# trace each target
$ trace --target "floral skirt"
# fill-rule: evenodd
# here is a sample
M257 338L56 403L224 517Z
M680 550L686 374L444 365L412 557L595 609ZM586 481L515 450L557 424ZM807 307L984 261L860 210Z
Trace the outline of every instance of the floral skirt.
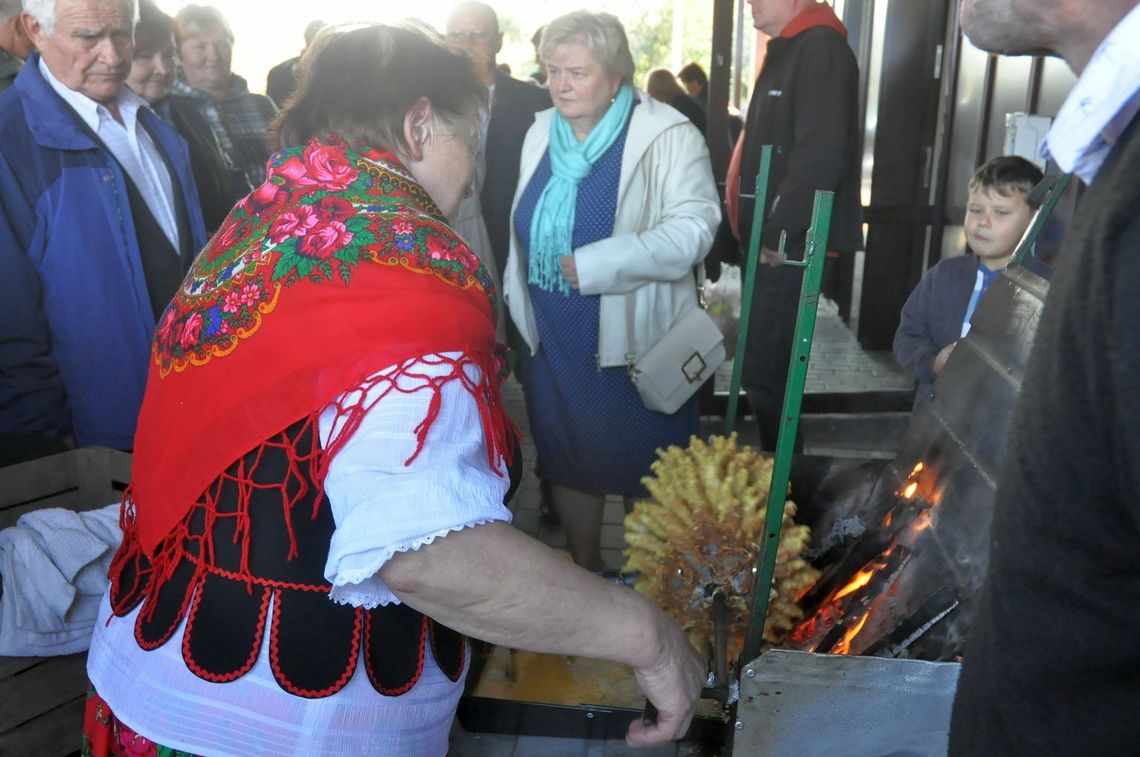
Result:
M93 686L89 684L85 708L81 757L196 757L192 754L160 745L138 734L115 717L109 706L96 692Z

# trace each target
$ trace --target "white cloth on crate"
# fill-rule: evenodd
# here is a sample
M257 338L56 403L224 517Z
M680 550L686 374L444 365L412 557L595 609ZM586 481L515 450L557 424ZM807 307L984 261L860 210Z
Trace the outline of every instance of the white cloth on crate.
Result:
M429 649L420 681L400 697L381 696L373 689L360 663L346 686L328 698L304 699L284 692L274 680L270 665L269 634L265 634L257 661L249 673L227 684L213 684L197 677L186 667L181 651L185 620L161 649L141 651L132 635L138 608L128 616L96 627L88 664L88 677L119 719L159 744L194 753L216 755L345 755L364 754L441 755L447 752L447 736L465 679L452 683L439 669ZM416 446L413 430L425 416L431 393L391 393L369 409L358 429L331 462L324 484L336 524L326 568L326 578L337 588L332 599L364 607L398 601L374 573L397 552L413 550L455 530L512 517L502 502L509 482L490 469L479 408L469 393L453 381L444 385L440 413L433 424L422 452L409 466L404 464ZM321 415L320 440L328 439L335 413L329 408ZM444 366L421 361L416 373L429 377L444 372ZM99 617L108 618L111 609L105 598ZM479 369L470 368L467 374L476 381ZM341 404L352 401L351 393L339 397Z
M1100 168L1126 128L1140 109L1140 46L1136 42L1140 37L1140 5L1128 13L1099 45L1065 100L1041 149L1042 155L1053 158L1063 171L1076 173L1086 184L1091 184Z
M113 555L122 539L118 521L118 504L112 504L98 510L81 512L60 508L47 508L24 514L14 526L0 531L0 579L3 583L0 598L0 656L45 656L69 654L87 650L96 619L98 603L108 584L107 573Z

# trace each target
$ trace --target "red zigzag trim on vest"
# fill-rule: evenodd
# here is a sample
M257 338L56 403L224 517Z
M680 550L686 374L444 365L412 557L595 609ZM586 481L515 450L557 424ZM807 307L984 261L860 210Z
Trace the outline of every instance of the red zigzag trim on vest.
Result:
M454 675L443 669L442 665L439 666L441 670L449 680L456 682L460 679L466 664L466 658L467 648L466 637L459 635L460 653L459 665ZM432 649L438 665L439 661L439 649L436 637L436 633L438 626L437 622L431 621L430 628Z
M262 598L258 624L249 657L237 670L226 674L218 674L212 673L197 663L190 652L191 631L199 606L199 601L196 597L190 611L182 641L182 656L189 669L197 676L213 683L224 683L235 680L251 670L255 664L264 638L265 622L271 592L267 590L262 592Z
M275 598L270 639L270 662L274 677L283 689L295 695L308 698L320 698L330 696L344 687L354 674L360 654L362 622L362 611L358 608L355 614L351 650L345 669L340 678L329 687L322 690L305 689L292 682L281 669L278 642L279 637L278 633L281 613L281 592L274 592Z
M426 648L428 629L428 624L434 622L425 616L421 616L421 622L417 654L417 664L416 669L408 682L403 686L393 689L385 688L379 685L377 673L372 665L372 661L369 655L365 654L365 667L373 687L382 694L389 696L399 696L410 690L418 681L422 674L426 657ZM371 614L365 616L365 627L368 638L372 638L373 631Z

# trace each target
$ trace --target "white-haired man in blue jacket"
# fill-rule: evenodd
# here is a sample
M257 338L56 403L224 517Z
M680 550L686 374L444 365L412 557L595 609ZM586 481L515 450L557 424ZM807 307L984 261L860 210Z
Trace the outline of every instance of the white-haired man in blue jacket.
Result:
M24 0L22 21L39 52L31 56L12 87L0 96L0 436L9 461L34 455L44 445L101 445L131 449L155 323L206 238L185 142L124 85L132 61L135 0Z

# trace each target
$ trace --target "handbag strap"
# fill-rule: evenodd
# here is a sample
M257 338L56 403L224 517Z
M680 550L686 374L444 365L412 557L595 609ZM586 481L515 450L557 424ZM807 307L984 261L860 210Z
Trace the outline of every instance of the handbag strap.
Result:
M703 260L694 265L695 273L695 279L698 304L699 307L707 310L707 304L704 289L704 285L706 281L706 274Z
M636 354L633 350L634 339L633 324L633 319L627 312L626 323L626 330L627 344L626 361L631 374L636 371ZM703 261L696 264L693 268L697 300L697 308L706 309L703 285L706 280Z

